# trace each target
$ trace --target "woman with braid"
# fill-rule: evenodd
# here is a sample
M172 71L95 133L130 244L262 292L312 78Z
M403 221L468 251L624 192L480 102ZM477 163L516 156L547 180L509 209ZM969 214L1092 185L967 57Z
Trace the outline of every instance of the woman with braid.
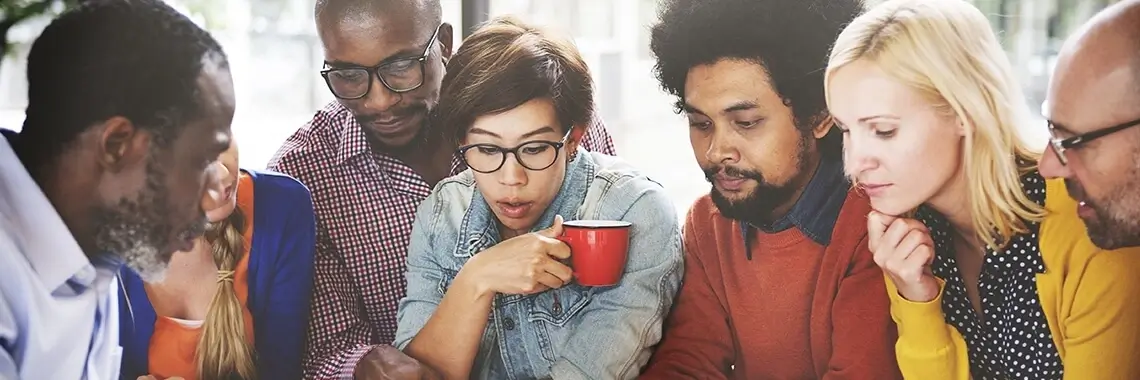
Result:
M192 242L193 249L174 253L167 273L161 278L142 278L128 269L122 270L120 292L120 342L123 347L121 378L127 380L181 378L186 380L205 379L299 379L311 296L315 226L310 193L300 182L281 174L237 169L237 146L232 146L213 163L226 183L224 202L218 203L208 198L203 200L204 217L210 221L204 236ZM151 181L163 181L162 173L154 173Z

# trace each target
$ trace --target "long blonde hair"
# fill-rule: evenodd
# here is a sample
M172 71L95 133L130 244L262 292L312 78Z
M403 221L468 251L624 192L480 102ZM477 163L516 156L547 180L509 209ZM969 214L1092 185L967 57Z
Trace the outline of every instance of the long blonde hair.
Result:
M245 251L245 243L242 231L246 228L244 214L239 207L235 207L233 213L222 221L210 224L205 235L206 240L210 243L214 260L219 272L218 287L209 307L196 353L199 379L227 379L238 378L246 380L257 379L254 348L247 342L243 308L234 289L233 274Z
M1026 221L1039 222L1045 215L1045 209L1027 197L1021 185L1021 176L1035 169L1040 152L1029 148L1019 137L1018 130L1028 119L1027 104L1013 74L1011 66L986 17L974 6L963 0L889 0L858 17L841 32L833 48L825 76L825 93L830 104L830 93L826 88L832 74L844 66L861 59L874 63L895 79L919 92L940 111L958 118L965 126L963 164L970 212L975 234L981 242L999 251L1014 235L1029 232Z

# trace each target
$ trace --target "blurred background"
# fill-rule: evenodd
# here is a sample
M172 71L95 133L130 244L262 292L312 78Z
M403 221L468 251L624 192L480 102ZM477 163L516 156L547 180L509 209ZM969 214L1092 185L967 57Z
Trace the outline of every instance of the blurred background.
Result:
M615 139L619 153L665 186L682 214L695 198L709 190L692 156L685 119L672 111L673 100L660 89L652 74L653 58L648 47L648 26L656 20L656 0L442 0L445 20L464 32L487 17L507 14L572 35L594 73L598 108ZM238 101L233 128L242 148L242 166L262 168L286 137L309 120L314 112L333 99L318 74L323 58L313 19L313 0L171 0L167 1L188 15L219 38L231 60ZM1024 88L1032 111L1038 114L1054 59L1063 40L1093 14L1116 0L974 0L996 29ZM0 22L0 31L7 26L8 48L0 66L0 127L19 130L26 101L25 58L33 40L50 19L50 15L72 0L0 0L0 15L17 23ZM1025 138L1044 147L1045 127L1039 118L1024 131ZM47 11L24 12L43 3ZM881 0L868 0L870 6Z

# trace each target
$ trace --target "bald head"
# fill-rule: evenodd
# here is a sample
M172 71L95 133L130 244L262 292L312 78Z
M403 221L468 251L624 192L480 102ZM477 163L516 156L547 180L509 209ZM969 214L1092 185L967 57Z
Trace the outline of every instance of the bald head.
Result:
M1063 95L1053 93L1058 90L1069 91L1080 89L1085 89L1100 93L1100 98L1111 97L1122 102L1128 102L1134 107L1140 99L1140 56L1140 0L1126 0L1115 4L1103 10L1092 18L1068 39L1060 52L1054 74L1050 97Z

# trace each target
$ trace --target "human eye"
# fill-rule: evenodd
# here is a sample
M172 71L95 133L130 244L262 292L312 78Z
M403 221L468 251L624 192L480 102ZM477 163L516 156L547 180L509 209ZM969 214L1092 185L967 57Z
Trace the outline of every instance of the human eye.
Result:
M764 119L762 118L758 118L760 119L738 121L734 121L734 124L738 127L748 129L755 127L761 123Z
M712 125L711 121L705 117L693 114L689 114L687 118L688 122L690 128L702 131L709 129Z
M523 154L532 155L538 155L543 153L551 149L551 146L546 144L530 144L521 148L520 150Z
M876 128L874 132L876 136L883 139L887 139L895 136L897 132L897 128L884 129Z
M500 149L498 147L486 145L481 145L473 148L479 153L485 155L496 155L500 153Z

